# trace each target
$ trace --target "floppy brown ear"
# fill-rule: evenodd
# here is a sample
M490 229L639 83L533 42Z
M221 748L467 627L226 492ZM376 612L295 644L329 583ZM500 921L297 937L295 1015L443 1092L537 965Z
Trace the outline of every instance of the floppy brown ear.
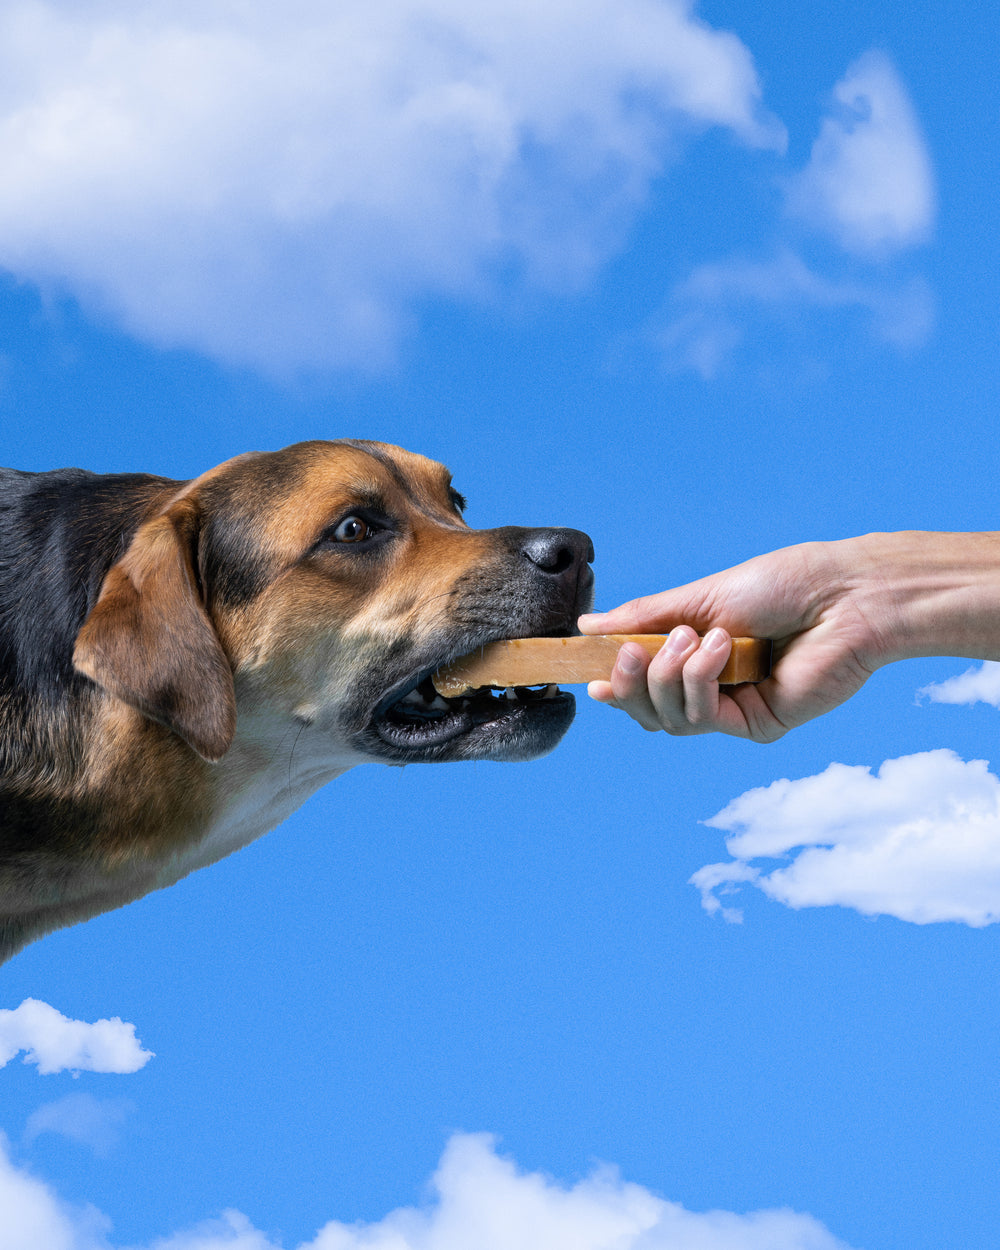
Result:
M207 761L217 762L231 746L237 720L232 670L198 592L193 564L197 511L193 501L181 499L165 513L141 525L124 556L108 571L98 598L77 637L73 658L76 669L151 719L173 730Z

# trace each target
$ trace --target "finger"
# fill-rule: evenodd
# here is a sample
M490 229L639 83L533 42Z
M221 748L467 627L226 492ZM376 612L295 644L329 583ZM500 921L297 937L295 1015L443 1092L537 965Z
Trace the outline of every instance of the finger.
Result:
M588 683L587 690L588 696L598 702L617 707L622 707L616 695L616 690L622 692L623 699L629 703L642 697L645 687L642 678L644 670L648 665L649 655L635 644L626 644L627 649L624 657L621 657L621 647L612 671L607 679L596 679ZM622 710L630 710L629 706L625 706Z
M644 728L655 732L661 728L650 700L646 683L646 674L649 664L649 657L645 650L635 644L626 644L620 649L608 681L593 681L588 686L588 693L598 701L626 712Z
M610 684L617 700L628 701L639 697L646 692L646 674L651 659L637 643L626 643L620 648L610 676Z
M717 732L766 744L780 738L788 729L769 704L773 679L759 686L750 684L719 690L718 679L731 651L731 640L726 630L713 630L702 640L687 626L678 626L651 662L636 644L626 644L619 653L625 652L626 662L621 667L617 663L611 680L590 682L587 692L597 701L625 711L647 730L662 729L674 736L689 736ZM628 656L636 662L633 671Z
M602 631L601 625L608 613L592 612L580 616L577 622L577 626L583 634L597 634L610 631Z
M682 677L686 715L690 725L718 727L720 708L720 691L718 679L731 653L731 639L727 632L717 627L708 633L685 665Z
M660 721L669 733L687 736L717 731L744 738L752 735L741 706L719 690L718 678L730 654L731 640L725 630L713 630L702 640L683 626L670 634L677 647L677 659L671 658L666 645L651 664L648 682L652 701ZM687 636L682 647L679 637L683 632Z
M686 712L683 673L685 664L698 649L700 640L694 630L687 626L679 626L670 632L666 642L650 663L646 675L647 693L655 715L661 727L670 733L690 733L691 729Z
M606 704L612 704L614 700L614 696L610 681L602 680L594 680L589 683L587 687L588 696L595 701Z
M740 713L746 731L740 736L745 736L758 743L770 743L776 741L786 733L790 727L781 721L769 704L765 695L758 685L747 684L735 687L726 697Z
M620 648L610 676L609 683L613 705L625 711L647 730L655 731L661 728L649 695L646 676L650 661L648 654L635 643L627 643Z
M725 631L715 631L707 650L704 641L689 627L679 626L670 633L667 642L651 663L648 678L650 697L661 724L670 733L687 735L710 732L717 729L732 733L730 710L726 710L723 723L718 723L719 709L719 690L717 680L729 654L730 640Z
M657 632L664 631L682 620L692 620L697 611L687 587L682 589L638 598L609 611L585 614L579 618L578 626L583 634Z
M719 732L763 743L775 741L785 733L787 728L774 713L765 694L774 683L766 680L762 685L748 684L720 688L718 679L731 653L731 639L725 630L717 629L709 632L684 667L683 679L686 714L694 732Z

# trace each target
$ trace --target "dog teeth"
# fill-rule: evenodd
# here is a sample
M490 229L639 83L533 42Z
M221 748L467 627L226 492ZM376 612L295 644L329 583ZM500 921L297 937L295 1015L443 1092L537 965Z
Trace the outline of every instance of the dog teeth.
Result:
M557 684L548 684L544 688L532 687L507 687L504 691L502 697L509 701L518 701L523 702L533 698L545 700L555 698L560 692Z
M465 696L455 699L447 700L435 691L431 698L431 690L419 687L407 693L398 703L402 706L408 706L423 712L434 712L445 713L464 710L471 702L471 696ZM523 702L531 698L538 699L553 699L560 693L558 685L550 684L543 687L510 687L490 691L485 688L477 693L481 696L486 693L507 702Z
M413 706L424 710L449 711L449 704L437 693L433 699L428 699L418 688L411 691L400 700L400 704Z

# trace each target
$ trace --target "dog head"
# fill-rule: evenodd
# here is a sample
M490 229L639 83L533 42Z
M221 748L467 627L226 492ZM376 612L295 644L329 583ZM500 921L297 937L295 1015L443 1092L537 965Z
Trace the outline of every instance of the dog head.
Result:
M575 708L571 694L522 691L512 698L482 692L457 700L441 700L428 682L432 672L452 659L497 638L569 634L592 600L592 547L586 535L572 529L470 529L462 518L462 503L444 466L385 444L349 440L301 443L274 453L250 453L211 470L164 500L139 527L122 557L112 566L76 641L73 664L99 686L177 735L209 762L223 758L244 722L306 727L329 739L331 754L393 762L531 758L552 749L569 726Z

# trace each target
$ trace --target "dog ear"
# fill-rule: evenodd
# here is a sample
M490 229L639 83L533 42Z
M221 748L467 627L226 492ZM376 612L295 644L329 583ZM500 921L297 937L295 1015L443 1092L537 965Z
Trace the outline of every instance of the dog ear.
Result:
M235 691L231 667L199 594L194 568L198 515L195 501L181 498L164 513L140 525L125 555L108 571L97 600L77 636L73 657L75 668L149 718L173 730L208 762L218 762L231 745L236 725Z

